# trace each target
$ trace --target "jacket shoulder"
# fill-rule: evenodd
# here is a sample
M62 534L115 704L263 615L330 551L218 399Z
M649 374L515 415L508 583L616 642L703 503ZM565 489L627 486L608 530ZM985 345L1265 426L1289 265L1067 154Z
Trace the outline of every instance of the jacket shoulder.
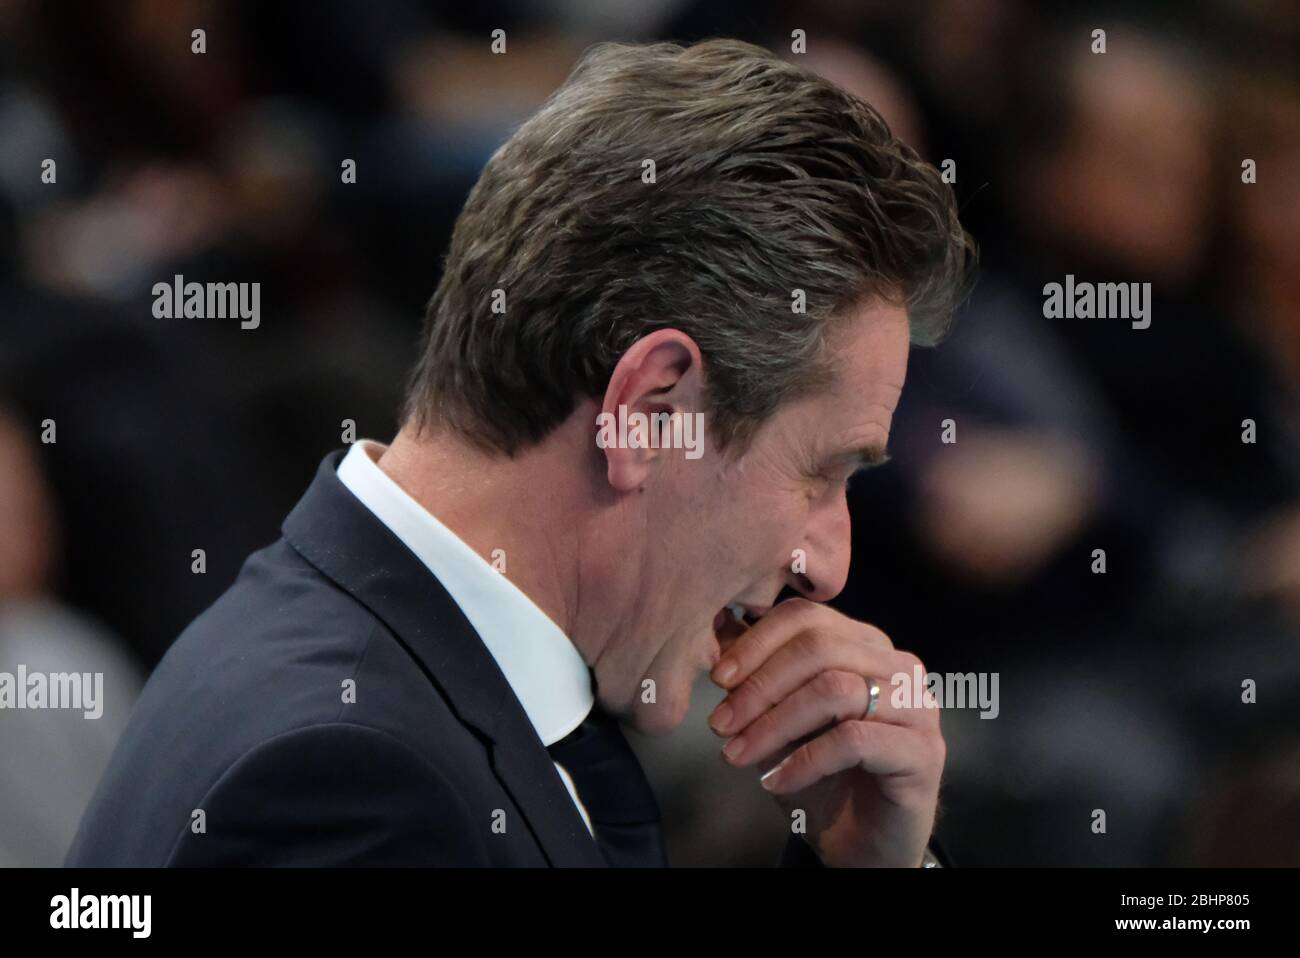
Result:
M69 864L106 865L243 861L278 853L282 833L291 861L324 861L330 854L367 861L363 846L368 842L379 861L396 860L398 849L385 844L410 831L426 862L445 856L472 863L471 849L439 831L440 823L461 822L468 803L491 789L490 759L483 743L457 718L439 689L382 620L281 541L251 556L233 585L183 632L147 682L84 817L68 857ZM207 812L208 835L192 833L194 810ZM310 831L339 835L334 846L314 844ZM362 840L359 824L368 816L375 833Z

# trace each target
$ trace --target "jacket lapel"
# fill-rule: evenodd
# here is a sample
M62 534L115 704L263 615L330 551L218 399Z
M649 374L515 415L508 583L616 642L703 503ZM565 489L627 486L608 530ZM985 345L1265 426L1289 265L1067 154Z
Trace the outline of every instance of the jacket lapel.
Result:
M422 562L339 481L335 473L343 452L337 451L325 457L311 486L284 522L281 532L300 555L350 594L387 625L420 664L428 679L441 691L460 720L489 740L494 771L521 811L548 861L556 866L603 866L604 862L540 739L493 657L444 587Z

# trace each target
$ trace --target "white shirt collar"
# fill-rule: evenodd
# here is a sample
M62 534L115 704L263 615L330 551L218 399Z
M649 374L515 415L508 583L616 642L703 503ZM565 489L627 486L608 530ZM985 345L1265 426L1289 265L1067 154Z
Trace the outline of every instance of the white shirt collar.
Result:
M589 669L565 633L515 585L418 503L375 463L387 447L370 440L360 440L348 451L336 471L340 481L421 560L456 602L496 661L544 745L552 745L577 727L589 713L594 703Z

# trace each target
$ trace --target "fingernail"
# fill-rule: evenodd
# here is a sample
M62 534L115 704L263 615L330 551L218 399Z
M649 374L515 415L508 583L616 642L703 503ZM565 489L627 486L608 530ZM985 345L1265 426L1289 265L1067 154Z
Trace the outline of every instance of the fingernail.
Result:
M746 744L743 736L737 736L729 741L723 749L723 753L726 758L734 762L744 750Z
M724 660L715 667L713 674L713 679L717 684L724 685L733 677L738 673L738 664L733 660Z
M760 783L765 790L771 791L778 785L778 774L787 763L783 761L762 775L760 779Z
M732 721L733 713L731 706L724 700L715 710L710 718L709 723L716 733L723 734Z

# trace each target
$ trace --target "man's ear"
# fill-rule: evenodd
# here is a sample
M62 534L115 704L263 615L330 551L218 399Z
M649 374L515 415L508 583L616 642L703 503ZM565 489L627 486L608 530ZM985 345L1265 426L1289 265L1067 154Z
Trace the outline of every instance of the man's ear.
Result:
M703 366L700 350L691 337L676 329L661 329L639 339L622 355L610 377L593 432L598 448L605 454L608 482L620 492L633 492L646 481L655 465L666 456L682 452L661 448L671 441L672 432L665 423L658 431L659 449L650 446L655 434L647 425L666 422L654 416L690 415L701 408L703 397Z

